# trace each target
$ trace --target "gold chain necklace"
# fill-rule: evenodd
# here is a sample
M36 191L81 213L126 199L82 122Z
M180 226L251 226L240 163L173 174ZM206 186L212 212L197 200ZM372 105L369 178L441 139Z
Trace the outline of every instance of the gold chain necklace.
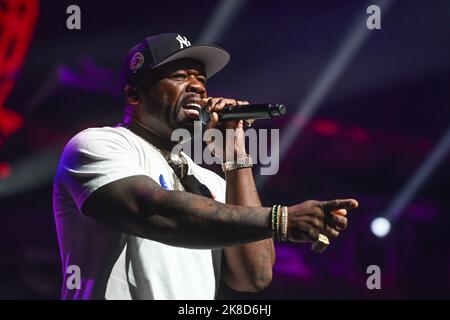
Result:
M160 153L163 157L169 166L172 170L172 177L174 181L173 186L175 190L180 191L186 191L182 184L178 176L175 172L174 167L180 167L180 176L183 177L186 175L188 170L184 168L188 166L188 162L181 153L178 155L174 153L171 153L171 156L165 154L157 147L151 143L141 135L132 130L128 127L122 123L119 123L119 125L127 129L139 137L143 140L149 145Z

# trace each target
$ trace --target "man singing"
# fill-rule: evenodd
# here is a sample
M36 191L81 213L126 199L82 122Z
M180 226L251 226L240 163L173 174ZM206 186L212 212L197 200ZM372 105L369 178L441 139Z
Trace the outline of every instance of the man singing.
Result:
M214 299L221 281L234 290L244 292L257 292L268 286L272 279L272 269L275 259L273 240L320 244L337 237L347 224L347 210L358 206L356 200L308 201L289 207L275 204L271 207L262 207L252 175L252 161L245 150L244 133L247 125L243 120L220 121L217 112L226 107L248 103L234 99L207 97L206 81L225 66L230 55L220 47L209 45L191 45L187 38L178 34L162 34L147 38L128 52L123 69L124 78L123 89L126 101L123 121L118 126L86 129L74 136L64 149L54 181L53 202L63 270L62 299ZM192 131L202 108L206 108L212 115L206 129L234 129L237 133L234 142L219 146L217 141L207 141L208 146L222 162L225 180L213 172L201 167L183 152L174 152L174 146L179 142L170 140L174 130L182 128ZM225 154L234 154L233 160L225 159Z

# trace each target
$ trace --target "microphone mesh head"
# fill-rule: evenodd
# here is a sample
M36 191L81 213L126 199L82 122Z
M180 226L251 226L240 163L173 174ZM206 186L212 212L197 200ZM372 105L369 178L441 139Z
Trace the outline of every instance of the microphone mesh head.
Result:
M271 117L277 117L285 115L287 110L286 111L286 107L282 104L274 104L276 105L271 105L269 109L269 113Z

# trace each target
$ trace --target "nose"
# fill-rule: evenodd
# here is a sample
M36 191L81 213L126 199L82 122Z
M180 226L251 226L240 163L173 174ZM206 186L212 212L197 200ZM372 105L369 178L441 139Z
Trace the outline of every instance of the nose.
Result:
M193 92L201 96L201 97L205 96L206 92L206 89L204 84L198 80L195 76L190 76L192 77L189 77L188 85L186 89L187 92Z

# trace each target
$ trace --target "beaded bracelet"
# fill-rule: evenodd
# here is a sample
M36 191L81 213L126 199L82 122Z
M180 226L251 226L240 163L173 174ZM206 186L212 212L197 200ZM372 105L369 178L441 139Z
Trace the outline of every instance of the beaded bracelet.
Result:
M279 205L273 205L271 212L271 218L273 238L276 241L287 241L288 239L287 229L288 225L288 207Z
M277 227L278 221L278 205L273 205L272 208L272 213L271 217L272 225L272 231L274 240L277 240L278 235L277 233L278 225Z

